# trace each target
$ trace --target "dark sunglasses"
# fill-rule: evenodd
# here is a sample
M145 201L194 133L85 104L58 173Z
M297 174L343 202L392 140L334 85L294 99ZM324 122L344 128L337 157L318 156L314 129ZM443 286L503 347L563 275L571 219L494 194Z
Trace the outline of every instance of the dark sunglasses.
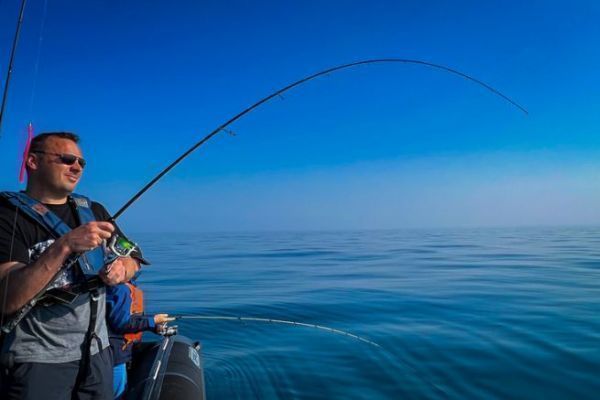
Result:
M57 153L51 152L47 152L40 150L34 150L29 152L34 153L36 153L48 155L52 155L57 156L62 164L71 165L72 165L77 161L81 167L81 168L85 168L86 162L83 158L75 156L76 155L70 154Z

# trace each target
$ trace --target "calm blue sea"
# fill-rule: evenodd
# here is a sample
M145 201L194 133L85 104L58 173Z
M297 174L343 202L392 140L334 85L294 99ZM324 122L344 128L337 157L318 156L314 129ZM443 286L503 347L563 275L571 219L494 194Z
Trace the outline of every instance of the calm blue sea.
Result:
M187 320L179 322L180 333L201 341L208 399L600 399L600 228L505 228L419 231L294 232L145 235L135 235L153 264L142 275L148 310L180 314L239 316L283 319L326 326L356 334L380 344L380 348L352 338L312 328L253 322Z

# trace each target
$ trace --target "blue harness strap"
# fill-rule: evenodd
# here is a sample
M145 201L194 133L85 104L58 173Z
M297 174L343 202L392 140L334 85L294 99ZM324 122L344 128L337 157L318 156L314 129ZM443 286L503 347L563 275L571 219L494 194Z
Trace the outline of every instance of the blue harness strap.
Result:
M71 228L54 213L43 204L21 192L0 192L0 195L39 224L52 235L57 238L71 231ZM78 260L78 264L83 274L88 278L97 275L100 270L104 265L104 252L101 246L94 249L83 254ZM80 225L96 220L91 208L91 202L87 197L79 195L73 194L69 198L75 206Z

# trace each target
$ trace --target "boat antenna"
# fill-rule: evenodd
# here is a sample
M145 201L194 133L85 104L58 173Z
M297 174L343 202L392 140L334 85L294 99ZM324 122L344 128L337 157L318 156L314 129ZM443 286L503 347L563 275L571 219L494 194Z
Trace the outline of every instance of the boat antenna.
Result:
M313 328L325 331L332 333L349 337L379 348L382 347L378 344L365 338L346 331L325 326L288 320L252 317L232 316L219 316L197 315L168 315L176 320L181 319L210 320L221 320L243 322L258 322L289 325Z
M2 99L0 107L0 137L2 132L2 123L6 104L7 100L8 92L16 51L18 45L20 33L24 17L24 13L26 4L26 0L22 0L20 9L18 22L13 40L8 67L5 79L4 84Z
M190 154L209 140L218 133L222 131L228 132L227 127L234 122L263 104L295 87L318 77L332 73L340 70L362 65L380 63L404 63L420 65L442 70L459 76L475 83L483 87L511 104L528 116L528 111L523 107L496 89L482 81L450 67L419 60L398 58L384 58L380 59L374 59L362 60L346 64L335 66L312 74L290 84L263 98L234 116L219 126L191 147L164 169L150 181L119 209L114 215L111 220L115 220L160 179Z

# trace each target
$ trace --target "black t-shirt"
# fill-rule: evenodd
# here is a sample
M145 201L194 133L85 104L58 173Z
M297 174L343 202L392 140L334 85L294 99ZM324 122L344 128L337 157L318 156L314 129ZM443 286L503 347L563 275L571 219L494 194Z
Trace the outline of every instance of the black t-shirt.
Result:
M36 259L38 255L48 247L48 242L56 238L37 222L16 208L5 199L0 197L0 264L11 261L15 261L28 264ZM58 205L44 204L48 209L53 212L72 229L80 225L76 210L68 201L67 203ZM97 221L106 221L110 220L110 214L100 203L92 202L91 209ZM117 233L122 234L117 226Z
M70 362L81 359L81 350L90 320L90 305L89 294L84 293L68 304L55 303L48 306L39 303L29 311L19 323L7 336L4 341L2 352L10 352L14 354L16 362L22 363L29 362L56 363ZM36 221L11 204L4 198L0 196L0 263L15 261L27 264L34 262L57 238ZM99 288L98 315L94 331L98 336L104 349L108 344L105 314L105 290ZM73 229L80 224L75 208L68 202L61 205L45 205L48 209L54 213ZM60 271L51 283L51 287L59 287L80 281L85 278L78 268L70 267ZM100 221L109 220L110 216L104 207L98 203L92 202L91 209L96 219ZM100 347L98 341L92 341L92 354L96 354Z

